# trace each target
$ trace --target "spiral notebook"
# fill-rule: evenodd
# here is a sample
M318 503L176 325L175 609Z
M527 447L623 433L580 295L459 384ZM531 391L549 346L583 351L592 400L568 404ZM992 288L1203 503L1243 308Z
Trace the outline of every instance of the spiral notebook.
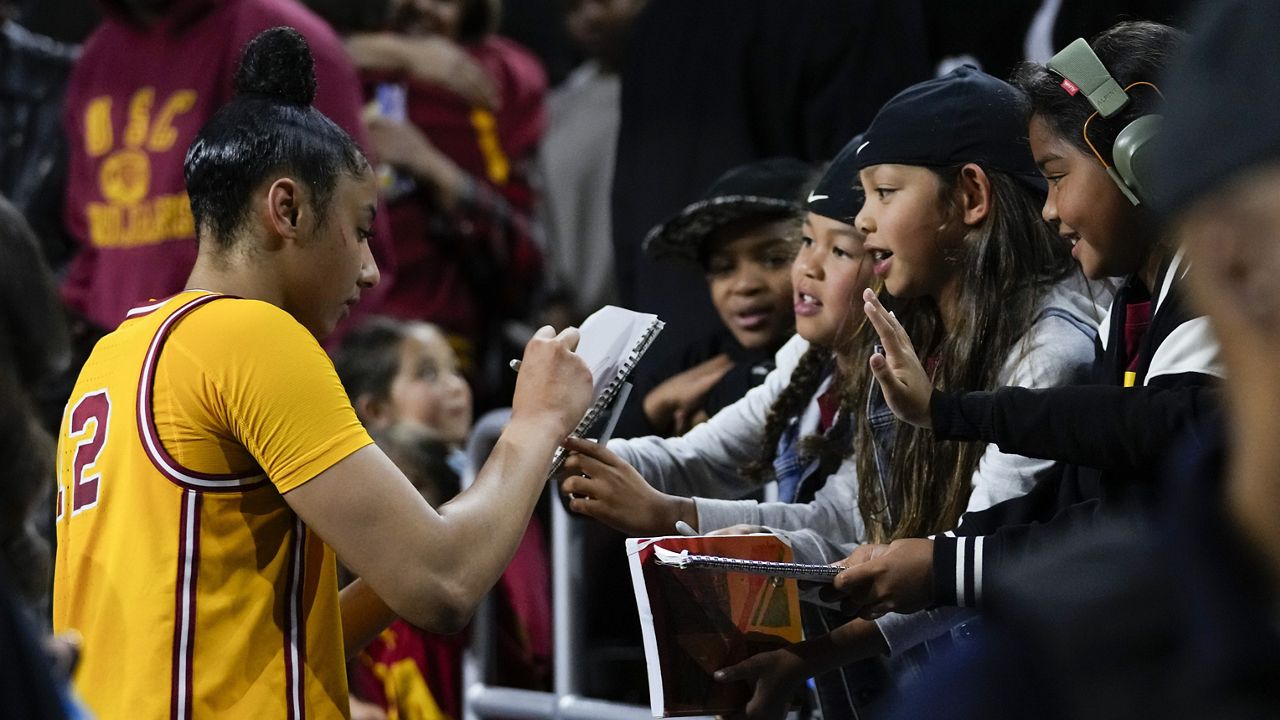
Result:
M665 325L656 315L640 313L608 304L588 317L579 328L580 338L576 353L585 363L592 373L594 401L569 437L591 437L602 443L608 440L616 424L631 387L628 379L636 364L648 349ZM548 480L561 468L568 452L558 447L548 474Z
M794 644L802 639L798 582L775 573L722 572L720 568L678 570L663 563L659 556L667 551L676 556L687 553L686 557L712 556L768 566L792 564L792 549L781 539L771 534L643 538L630 538L625 543L642 633L649 684L651 711L654 717L699 716L740 711L752 694L752 686L746 682L721 682L714 680L714 672L760 653Z

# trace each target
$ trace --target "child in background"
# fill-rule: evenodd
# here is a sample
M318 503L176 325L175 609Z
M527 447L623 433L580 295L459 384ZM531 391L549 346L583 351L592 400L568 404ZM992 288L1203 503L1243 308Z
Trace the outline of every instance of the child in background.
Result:
M536 58L516 44L494 34L500 7L497 0L393 0L386 32L352 35L345 43L382 108L365 116L376 155L411 184L396 183L397 195L387 195L391 232L398 265L406 274L404 281L390 285L383 311L399 318L433 322L447 334L476 393L481 408L493 407L512 380L505 364L512 354L503 344L502 325L508 319L522 317L541 278L542 260L532 232L534 194L528 178L532 156L545 128L544 97L547 81ZM475 91L423 79L420 70L422 54L447 60Z
M470 432L472 421L472 401L470 388L459 369L457 356L440 330L429 323L400 321L388 318L372 318L345 338L339 350L335 365L362 422L372 430L385 428L401 420L413 420L431 428L455 450L459 450Z
M470 471L461 448L472 430L471 390L459 369L457 357L439 329L428 324L375 317L345 336L334 364L359 416L379 445L432 504L446 502L458 491L460 479ZM431 707L454 719L461 716L460 662L466 636L429 634L400 619L368 646L353 665L353 690L363 699L397 711L401 718L433 718ZM499 581L498 641L498 669L506 686L543 690L548 683L550 668L550 575L544 528L535 515L509 567Z
M703 271L713 304L723 324L715 333L652 363L641 362L636 371L633 395L641 401L629 405L615 435L620 437L681 434L737 400L762 381L774 367L774 354L794 334L790 265L799 244L802 190L813 174L811 166L791 158L773 158L735 167L716 180L698 200L650 232L645 244L647 256Z
M396 621L351 661L351 689L355 697L385 710L388 717L404 720L455 720L461 717L461 658L467 642L467 633L443 635L423 631L404 621ZM457 448L430 428L413 420L400 420L370 432L378 445L433 507L445 503L459 492L461 479L454 468Z

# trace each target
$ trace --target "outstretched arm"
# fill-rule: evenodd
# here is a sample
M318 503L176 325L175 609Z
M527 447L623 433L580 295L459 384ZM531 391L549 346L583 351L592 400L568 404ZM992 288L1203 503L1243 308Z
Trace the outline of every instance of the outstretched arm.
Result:
M879 334L885 355L870 358L870 365L891 410L902 421L933 430L938 439L991 442L1007 453L1113 470L1157 467L1165 456L1170 442L1180 438L1193 437L1217 422L1219 399L1217 378L1205 371L1155 377L1144 387L1126 388L1110 385L1073 385L1045 388L1004 387L991 392L948 393L934 391L901 324L869 293L864 295L866 315Z
M516 549L541 491L552 453L585 411L591 395L590 373L572 351L577 341L577 330L568 330L553 339L550 328L543 328L527 345L516 389L511 420L473 486L437 510L433 510L377 446L366 446L284 495L285 500L394 613L419 626L439 632L454 632L467 622L478 603L503 572ZM390 614L378 616L378 608L361 586L348 590L344 610L363 608L360 621L353 615L345 633L354 644Z
M659 535L672 533L676 522L682 520L697 530L698 520L693 500L663 493L649 485L632 466L604 446L587 440L569 438L563 446L574 452L563 465L568 475L561 483L561 492L570 495L569 508L574 512L589 516L617 530L634 535Z

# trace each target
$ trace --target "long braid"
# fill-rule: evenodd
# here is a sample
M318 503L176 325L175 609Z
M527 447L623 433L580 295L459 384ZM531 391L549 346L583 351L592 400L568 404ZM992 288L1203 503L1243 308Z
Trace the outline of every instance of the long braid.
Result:
M840 402L834 424L825 434L816 433L803 438L800 443L800 454L802 458L818 458L818 466L812 476L824 479L835 473L845 458L850 456L852 449L853 420L858 414L853 386L838 375L833 380L840 392ZM803 501L797 497L796 502Z
M834 355L830 349L812 344L800 359L792 373L788 384L776 398L767 415L761 443L760 455L740 469L741 475L758 483L764 483L772 474L779 441L792 419L802 413L821 384Z

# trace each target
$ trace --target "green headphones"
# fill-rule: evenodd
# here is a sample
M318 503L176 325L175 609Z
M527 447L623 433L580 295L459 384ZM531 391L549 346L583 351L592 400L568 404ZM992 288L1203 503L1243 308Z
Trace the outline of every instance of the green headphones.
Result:
M1158 133L1162 120L1160 115L1144 115L1127 124L1117 136L1112 148L1114 167L1108 164L1089 139L1088 123L1099 114L1104 118L1111 118L1127 105L1131 98L1127 91L1139 85L1148 86L1159 94L1159 88L1152 83L1140 81L1121 88L1084 38L1078 38L1056 54L1047 62L1047 67L1063 77L1062 88L1072 95L1082 92L1096 111L1085 121L1082 131L1085 142L1098 158L1109 175L1124 195L1136 206L1140 204L1140 197L1149 197L1144 188L1152 176L1151 165L1154 157L1152 140Z

